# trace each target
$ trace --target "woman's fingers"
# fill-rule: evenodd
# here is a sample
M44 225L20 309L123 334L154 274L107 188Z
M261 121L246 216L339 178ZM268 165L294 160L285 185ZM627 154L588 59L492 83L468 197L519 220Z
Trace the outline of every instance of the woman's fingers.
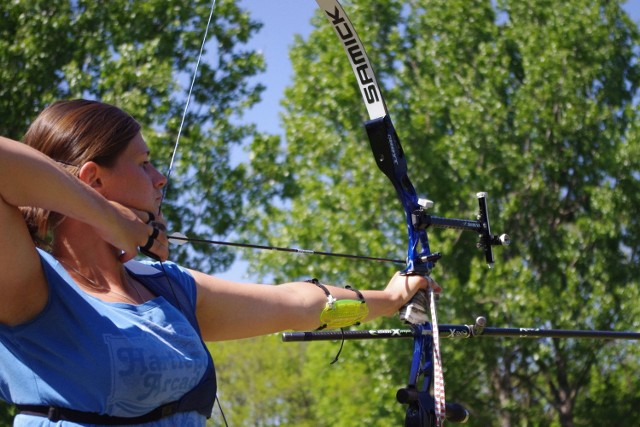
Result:
M167 231L165 223L153 220L148 225L151 229L145 245L140 247L140 252L158 261L164 261L168 258L169 252Z
M110 203L117 211L116 220L109 222L110 228L101 232L104 239L121 251L119 255L120 261L125 262L135 258L139 252L159 261L164 261L168 258L169 252L166 222L161 214L156 214L142 210L130 208L119 203L111 201Z
M442 292L442 288L434 279L429 276L425 276L427 280L427 284L428 288L430 288L436 293L440 293Z

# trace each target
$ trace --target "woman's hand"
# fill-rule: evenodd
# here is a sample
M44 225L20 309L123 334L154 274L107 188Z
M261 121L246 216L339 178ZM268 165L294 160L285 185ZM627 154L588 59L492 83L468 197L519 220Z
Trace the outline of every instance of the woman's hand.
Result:
M141 211L136 209L132 209L133 212L147 224L153 228L152 233L145 244L145 246L140 246L140 252L158 261L164 261L168 258L169 252L167 228L167 223L160 211L157 215L148 211Z
M113 220L107 222L107 228L98 228L98 231L103 239L121 251L119 258L121 262L126 262L132 259L140 252L157 260L164 261L168 258L169 252L166 222L162 216L145 211L127 207L114 201L108 201L113 209Z
M395 311L397 311L403 306L410 301L413 296L421 289L430 289L439 294L442 290L441 286L429 276L417 275L404 275L399 272L392 277L385 290L385 292L391 293L394 300L397 301L397 307Z

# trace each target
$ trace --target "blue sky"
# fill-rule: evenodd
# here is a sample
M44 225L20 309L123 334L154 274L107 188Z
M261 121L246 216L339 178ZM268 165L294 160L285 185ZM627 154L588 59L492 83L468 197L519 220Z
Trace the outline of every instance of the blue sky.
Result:
M314 0L238 0L241 6L249 10L255 20L261 21L264 25L256 38L250 43L249 47L263 51L267 64L267 71L261 78L267 88L264 94L262 102L246 115L245 119L258 125L260 130L272 133L281 133L281 126L278 114L280 107L279 103L285 88L289 83L292 73L290 62L288 56L288 50L292 43L295 34L307 35L311 30L310 19L318 7ZM239 260L228 271L217 275L226 279L240 281L252 279L246 275L246 261ZM640 0L629 0L626 4L625 8L636 23L640 23Z
M261 130L276 133L280 133L280 124L278 118L279 102L285 88L289 83L292 72L287 50L293 43L294 34L308 35L311 30L310 19L318 7L314 0L240 0L240 5L249 10L252 15L253 19L261 21L264 25L259 34L249 46L263 52L267 62L267 72L263 77L263 81L267 88L263 102L251 112L248 117L253 122L257 123Z

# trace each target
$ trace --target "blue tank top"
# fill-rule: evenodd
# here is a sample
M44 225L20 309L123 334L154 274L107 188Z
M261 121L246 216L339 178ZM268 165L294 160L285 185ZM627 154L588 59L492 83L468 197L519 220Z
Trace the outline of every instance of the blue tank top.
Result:
M88 412L124 417L140 416L164 404L177 400L202 382L214 383L208 388L215 396L215 376L210 356L200 337L195 315L196 289L193 277L174 263L163 262L164 270L152 263L129 262L125 266L129 272L159 297L139 305L104 302L82 291L64 269L51 255L39 250L40 256L49 288L49 299L43 311L30 321L15 327L0 325L0 398L10 403L58 406ZM181 412L146 426L204 426L206 417L195 411ZM67 422L52 424L46 418L29 415L17 415L13 426L75 426L79 424Z

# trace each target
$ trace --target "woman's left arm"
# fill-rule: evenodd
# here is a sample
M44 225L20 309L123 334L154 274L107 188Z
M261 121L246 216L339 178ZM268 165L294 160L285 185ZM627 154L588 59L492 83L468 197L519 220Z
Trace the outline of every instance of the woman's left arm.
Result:
M327 297L323 289L309 282L293 282L276 285L249 284L229 281L190 270L197 284L197 302L196 313L204 341L216 341L245 338L288 330L312 330L321 326L320 316L327 302ZM431 286L438 293L441 288L432 279L419 276L406 276L396 273L384 290L360 290L368 306L368 314L364 322L382 316L392 316L419 290ZM357 294L352 290L334 286L324 285L336 300L358 300Z

